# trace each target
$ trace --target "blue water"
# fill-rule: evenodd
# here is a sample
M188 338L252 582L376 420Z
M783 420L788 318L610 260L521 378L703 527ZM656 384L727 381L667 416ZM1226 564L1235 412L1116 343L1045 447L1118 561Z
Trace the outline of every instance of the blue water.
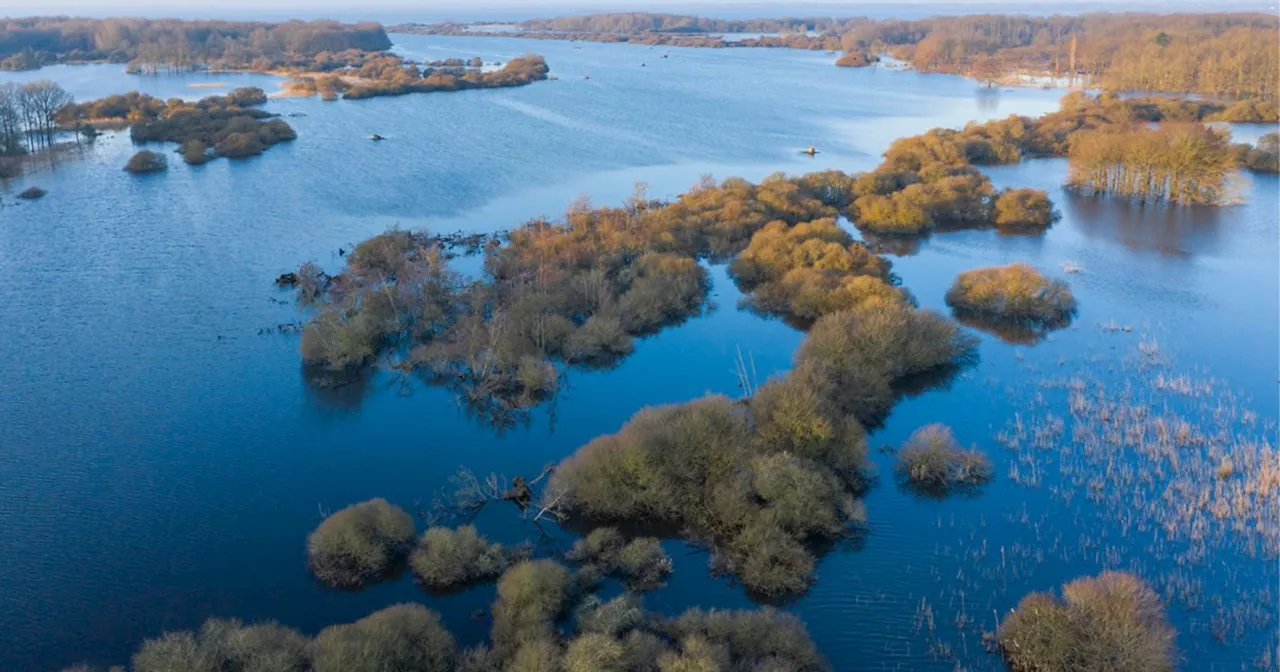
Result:
M0 670L52 669L79 661L122 663L141 640L167 629L192 628L211 615L277 620L310 633L401 600L422 600L439 610L464 642L480 641L486 628L469 617L492 598L491 587L448 598L427 598L408 577L354 594L316 586L305 571L304 540L324 511L379 495L407 507L430 500L459 466L514 475L536 473L597 435L614 431L644 405L685 401L707 392L738 393L732 363L739 347L753 356L761 377L787 369L801 333L736 309L739 296L722 267L712 267L714 311L645 341L614 371L570 373L568 390L521 425L501 433L465 415L444 390L402 387L384 375L336 397L310 390L301 376L296 337L257 332L301 317L270 279L308 259L336 269L337 250L393 226L488 232L561 212L580 194L597 203L620 203L643 180L654 196L675 196L706 173L759 179L773 172L869 169L892 140L941 125L1052 110L1063 91L1020 89L979 97L975 83L945 75L834 68L826 54L784 50L699 50L495 39L394 36L399 52L418 59L477 56L503 61L529 51L545 54L559 80L517 89L332 102L300 98L273 99L266 109L288 115L300 138L249 161L190 167L174 159L168 173L139 179L119 170L133 151L125 132L101 139L84 155L0 186L0 451ZM1073 326L1030 348L982 335L981 363L946 388L904 400L871 445L897 444L922 423L949 422L963 442L989 446L999 477L980 498L923 502L893 487L890 456L872 452L883 478L866 500L873 529L864 538L824 557L814 590L792 604L836 669L953 669L928 653L912 622L922 597L936 608L940 631L951 632L958 574L982 563L956 557L980 535L998 546L1026 533L1005 516L1023 506L1049 511L1048 496L1009 484L992 437L1026 401L1023 396L1039 372L1117 361L1148 333L1185 365L1210 371L1246 395L1264 420L1277 416L1280 190L1275 176L1242 177L1243 204L1216 210L1157 210L1068 197L1059 190L1066 165L1052 160L991 169L996 184L1046 188L1065 217L1044 237L1002 237L988 231L937 235L894 265L923 306L941 309L943 295L957 271L1023 259L1059 277L1063 261L1078 261L1086 272L1068 277L1082 308ZM690 606L746 606L741 589L707 575L705 557L669 541L677 567L670 586L648 597L649 606L672 614ZM20 74L59 80L81 100L136 88L166 96L200 97L190 78L132 77L116 66L83 66ZM1096 560L1056 560L989 590L968 593L971 615L987 628L1022 595L1098 569ZM1188 669L1237 669L1259 652L1258 646L1220 646L1194 624L1205 616L1173 611ZM485 533L509 544L537 536L510 511L495 507L476 521ZM966 664L981 669L998 663L979 651L972 628L951 638ZM1263 561L1231 558L1246 581L1274 581L1274 570ZM17 205L13 195L32 184L49 190L46 199ZM1136 326L1133 334L1106 334L1097 325L1111 320ZM216 79L275 88L272 78ZM797 153L809 144L823 149L814 160ZM546 551L570 538L557 531Z

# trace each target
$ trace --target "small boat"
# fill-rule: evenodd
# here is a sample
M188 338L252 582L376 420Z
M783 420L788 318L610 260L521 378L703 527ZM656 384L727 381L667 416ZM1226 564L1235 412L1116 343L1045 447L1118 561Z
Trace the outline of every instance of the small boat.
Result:
M370 140L374 141L375 142L379 142L384 140L386 139L382 136L378 134L374 134L370 136Z
M814 156L820 152L815 148L815 147L811 146L801 152L802 153L810 156Z
M589 80L591 79L589 75L585 76L584 75L584 80Z

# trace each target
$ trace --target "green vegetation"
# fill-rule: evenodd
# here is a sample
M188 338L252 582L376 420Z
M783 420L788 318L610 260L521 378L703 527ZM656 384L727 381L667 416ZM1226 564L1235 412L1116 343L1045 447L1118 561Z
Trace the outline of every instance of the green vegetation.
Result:
M491 544L483 537L479 535L474 527L467 525L455 530L433 526L423 535L410 559L410 566L418 580L426 587L433 589L451 589L494 578L501 574L508 564L501 544Z
M168 166L166 157L161 154L147 150L141 150L133 155L127 163L124 169L128 172L135 174L144 174L162 172L167 170Z
M556 634L554 623L565 611L569 605L571 584L569 572L559 564L548 560L521 562L505 572L498 581L497 600L493 607L493 620L492 639L495 651L504 657L532 656L549 643L553 648Z
M413 519L404 511L380 498L352 505L329 516L310 534L307 545L310 569L318 580L329 586L348 588L358 588L383 577L394 570L412 547L415 531Z
M378 611L354 623L331 626L321 631L314 640L313 672L383 672L391 670L409 670L425 672L451 672L455 653L455 639L443 626L437 613L419 604L399 604Z
M973 342L947 320L898 302L834 313L818 320L797 355L794 373L764 385L745 407L716 395L683 404L643 409L616 434L595 438L558 466L548 487L568 514L591 520L620 520L632 523L672 526L713 549L716 567L736 575L749 589L764 595L802 593L812 579L814 559L807 543L851 534L865 517L856 497L863 485L866 447L864 432L857 419L871 423L885 414L895 398L894 384L909 376L952 366L972 356ZM617 545L608 537L589 537L576 552L587 557Z
M329 21L269 23L225 21L121 18L95 19L57 17L0 19L0 70L28 70L55 63L77 63L93 61L128 63L130 72L185 71L209 69L253 69L263 71L283 67L301 65L312 67L348 56L350 52L380 52L392 47L383 26L375 23L347 24Z
M633 350L633 340L698 314L707 299L708 279L699 259L727 257L742 249L758 229L775 220L793 223L835 216L847 202L849 177L839 173L822 173L795 178L774 175L757 186L735 178L718 185L707 179L672 203L654 202L639 190L623 208L574 206L562 222L532 221L511 231L505 245L487 245L483 280L464 285L432 238L424 233L392 231L361 243L347 259L346 269L330 278L313 266L298 271L303 290L298 297L315 308L302 333L301 353L308 366L339 371L359 369L385 354L405 355L399 365L431 383L449 386L479 415L505 425L511 415L549 398L559 387L559 364L607 367ZM866 252L850 245L849 255ZM869 265L885 262L863 259Z
M1176 656L1174 645L1175 632L1168 623L1159 596L1137 576L1119 572L1104 572L1098 576L1078 579L1064 585L1061 598L1048 593L1032 593L1021 600L1016 609L1001 621L997 634L1000 649L1015 672L1106 672L1116 670L1139 672L1167 672L1173 669Z
M656 589L664 585L673 568L672 562L656 538L644 537L627 542L614 527L603 527L592 530L584 539L577 541L567 556L570 561L586 565L586 571L617 575L630 590L643 592Z
M134 672L218 672L222 670L301 672L308 670L309 648L310 642L305 637L293 630L272 622L246 626L238 620L208 619L199 632L173 632L156 639L147 640L133 657L132 668Z
M1010 265L977 269L959 274L944 298L958 316L976 316L994 321L1045 329L1061 327L1069 323L1076 310L1076 302L1067 284L1063 281L1046 278L1034 268L1024 263L1015 263Z
M898 454L895 470L906 484L922 492L942 496L958 490L971 489L984 484L993 477L991 461L979 451L962 449L949 428L940 424L932 424L920 428L913 433Z
M646 611L641 597L628 593L605 602L593 595L578 593L568 570L552 561L524 561L508 569L499 580L493 615L492 646L484 644L462 652L435 612L419 604L396 604L352 623L326 627L312 640L274 623L246 626L237 621L210 619L199 632L179 631L146 641L133 659L132 672L445 672L493 672L497 670L547 670L557 672L596 672L602 670L791 670L797 672L822 672L829 669L800 621L791 615L769 609L734 611L691 610L671 620ZM557 626L558 619L576 606L574 632L564 633ZM88 665L70 669L88 671Z

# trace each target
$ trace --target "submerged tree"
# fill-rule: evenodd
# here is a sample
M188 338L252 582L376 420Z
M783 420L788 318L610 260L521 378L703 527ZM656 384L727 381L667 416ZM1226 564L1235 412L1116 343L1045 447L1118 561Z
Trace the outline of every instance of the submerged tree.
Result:
M1199 124L1165 124L1156 129L1137 127L1120 130L1108 129L1076 133L1070 141L1068 186L1085 194L1114 194L1143 202L1218 205L1229 199L1227 178L1236 164L1226 134Z

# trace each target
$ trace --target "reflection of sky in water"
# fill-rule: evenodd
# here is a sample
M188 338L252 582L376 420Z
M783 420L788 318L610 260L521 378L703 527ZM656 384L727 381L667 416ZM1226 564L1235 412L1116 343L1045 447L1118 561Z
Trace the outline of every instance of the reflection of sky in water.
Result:
M457 467L530 474L623 422L642 406L688 400L709 391L737 394L732 362L739 347L754 357L760 377L788 369L800 333L736 309L739 297L723 266L712 267L714 312L637 344L637 352L610 372L571 372L563 394L502 437L458 412L446 390L416 386L408 397L390 376L375 376L337 398L317 398L300 376L296 336L257 336L258 329L300 319L270 279L308 259L336 269L336 250L393 226L493 232L538 215L556 216L580 193L598 204L619 204L641 179L655 197L674 197L706 173L759 180L771 172L871 168L892 140L940 125L1053 110L1062 91L1004 89L992 103L971 80L874 68L836 69L827 54L781 50L672 49L665 60L638 46L397 36L402 53L419 60L461 56L505 61L531 50L545 54L559 80L522 88L327 103L315 98L273 100L266 109L289 114L300 138L249 161L191 167L174 160L168 173L139 180L119 170L134 149L124 133L102 139L85 157L0 187L0 277L5 347L0 349L0 528L12 553L0 567L0 622L8 624L0 669L50 669L81 660L121 663L136 643L165 629L192 627L210 615L279 620L311 632L401 600L427 600L468 645L485 633L469 615L493 597L492 587L444 599L425 598L409 579L353 594L323 591L303 571L302 548L317 511L380 495L405 505L428 499ZM996 185L1047 189L1065 217L1044 236L1002 236L990 230L936 234L893 264L923 307L945 311L942 296L960 270L1024 260L1070 282L1082 309L1074 323L1032 347L1011 347L984 335L981 363L941 390L904 399L871 445L897 444L922 423L948 422L963 443L985 446L1023 400L1009 387L1097 354L1115 359L1149 331L1187 367L1202 366L1247 392L1265 419L1277 408L1277 182L1275 176L1244 178L1250 202L1216 211L1172 211L1071 198L1060 190L1065 162L1050 160L988 169ZM995 550L1023 539L1004 514L1042 500L999 479L981 497L937 503L916 500L892 487L890 456L872 454L883 479L866 499L873 526L860 548L842 547L823 558L814 591L792 605L839 670L876 660L905 669L953 669L927 655L910 622L924 596L938 607L959 598L943 590L962 567L938 555L939 547L959 548L971 524ZM677 567L672 585L648 598L650 608L672 613L690 605L745 606L741 590L706 575L706 557L670 543ZM183 78L125 76L120 65L0 74L0 79L54 77L83 99L143 86L157 95L208 94ZM1091 561L1049 562L1033 576L968 594L977 617L1010 607L1019 595L1097 568ZM1187 614L1174 613L1191 668L1239 668L1239 653L1191 632ZM506 544L530 535L506 510L493 509L476 522ZM7 207L31 183L50 190L43 201ZM1135 326L1134 334L1104 334L1096 326L1111 320ZM1266 573L1242 561L1243 580ZM1080 275L1063 275L1067 260L1084 267ZM797 154L811 144L822 150L814 159Z

